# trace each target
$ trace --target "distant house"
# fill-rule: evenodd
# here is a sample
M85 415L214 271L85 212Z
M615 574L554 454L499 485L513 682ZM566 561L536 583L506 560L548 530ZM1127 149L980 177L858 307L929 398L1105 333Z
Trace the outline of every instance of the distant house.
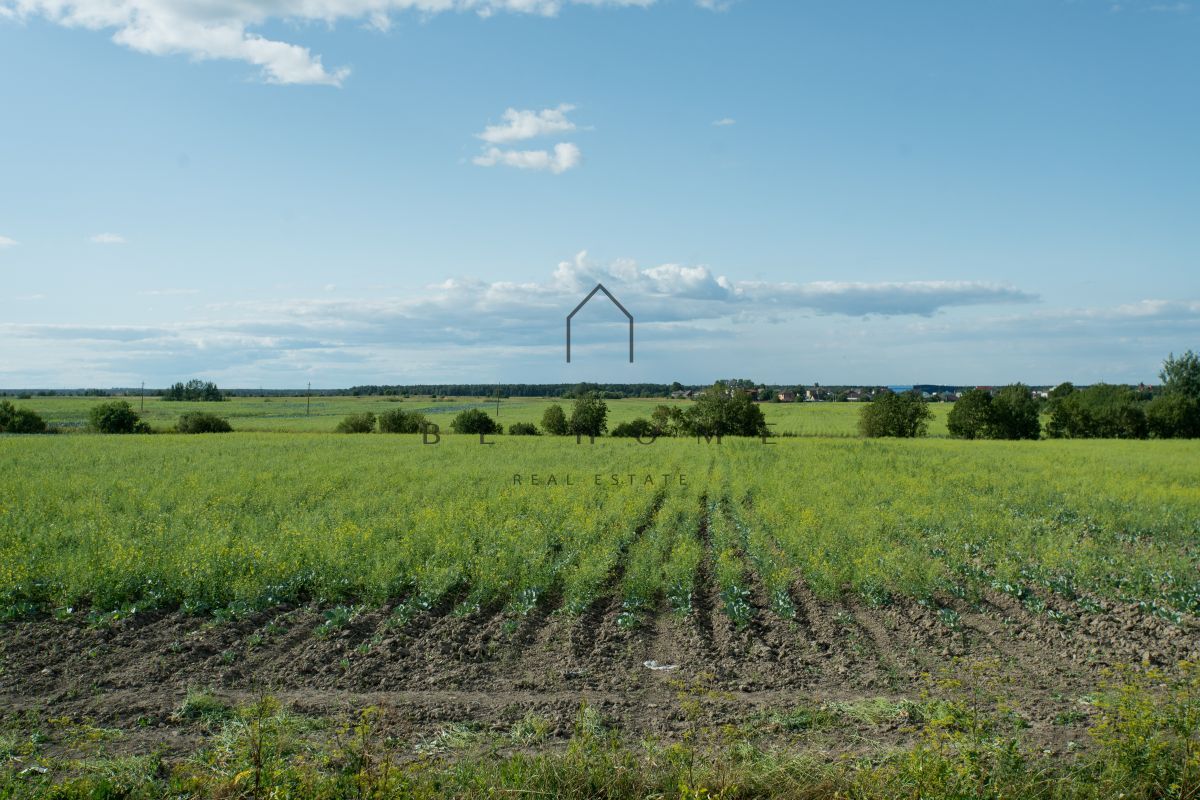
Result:
M858 390L851 390L846 395L846 402L859 402L863 400L864 396L862 392Z
M692 399L695 394L693 390L679 390L677 391L671 392L670 397L673 399Z
M777 398L779 402L785 402L790 403L796 401L796 396L795 392L789 391L782 391L777 394Z

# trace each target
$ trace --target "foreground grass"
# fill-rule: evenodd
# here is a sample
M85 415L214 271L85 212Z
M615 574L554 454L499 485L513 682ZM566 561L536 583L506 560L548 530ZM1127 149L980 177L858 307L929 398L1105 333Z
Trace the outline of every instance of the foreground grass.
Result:
M1020 738L1023 722L984 671L975 670L969 689L948 678L919 700L889 709L907 718L916 742L911 747L867 755L832 755L814 748L766 746L754 726L713 728L703 725L703 693L680 690L693 725L678 741L627 740L593 708L581 705L568 740L548 742L549 723L529 715L504 732L484 732L468 724L449 725L435 735L411 740L395 734L385 711L374 706L340 722L296 715L268 695L242 708L230 708L210 697L189 695L177 717L206 731L206 744L186 758L164 759L162 753L106 756L104 744L120 734L63 720L49 720L51 732L9 727L0 737L0 798L111 798L195 797L248 798L400 798L531 796L575 798L668 798L835 797L858 798L1045 798L1049 800L1116 798L1194 798L1200 795L1200 668L1185 662L1172 670L1122 669L1094 697L1095 721L1081 736L1081 747L1064 755L1029 751ZM834 727L865 711L841 705L799 710L773 723L794 730ZM72 755L48 756L39 750L57 736L72 743Z

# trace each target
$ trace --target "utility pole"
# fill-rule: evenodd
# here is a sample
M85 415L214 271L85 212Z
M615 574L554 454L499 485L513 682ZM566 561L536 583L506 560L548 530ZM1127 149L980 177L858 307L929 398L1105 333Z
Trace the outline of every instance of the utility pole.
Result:
M307 383L306 404L306 416L311 416L311 382Z
M140 399L140 411L144 413L144 380L141 384Z
M500 414L500 402L501 398L500 393L500 385L498 382L496 389L496 417L498 418Z

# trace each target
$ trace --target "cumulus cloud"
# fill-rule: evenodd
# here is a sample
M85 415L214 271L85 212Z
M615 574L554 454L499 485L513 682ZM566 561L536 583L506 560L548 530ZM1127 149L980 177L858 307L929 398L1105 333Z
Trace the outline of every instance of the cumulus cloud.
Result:
M126 241L124 237L118 234L105 232L94 235L90 237L90 241L97 244L111 245L120 244L124 244Z
M502 114L503 123L498 125L488 125L477 137L490 144L505 144L544 136L548 136L570 132L577 130L575 124L565 116L576 107L570 104L561 104L555 108L538 111L509 108Z
M715 127L725 127L732 126L736 124L736 120L730 117L726 117L713 121L712 125Z
M12 247L17 245L19 243L17 241L9 237L5 236L0 236L0 249Z
M320 55L299 44L269 39L253 29L278 21L332 25L341 20L364 21L375 28L386 30L394 13L414 12L427 15L444 12L473 12L485 17L501 11L554 17L565 5L615 6L649 6L655 0L272 0L268 2L166 0L0 0L0 17L23 19L38 16L67 27L111 31L113 41L137 51L154 55L184 55L197 60L237 60L257 66L266 82L281 84L309 84L339 86L350 73L349 67L326 68Z
M551 172L558 175L583 163L580 149L572 143L559 143L551 150L505 150L495 147L489 147L480 155L473 159L473 163L479 166L489 167L503 165L517 168Z

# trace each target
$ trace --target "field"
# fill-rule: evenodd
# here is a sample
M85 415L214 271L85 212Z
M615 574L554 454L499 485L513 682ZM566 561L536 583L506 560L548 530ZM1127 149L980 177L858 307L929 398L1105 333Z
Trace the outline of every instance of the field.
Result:
M144 400L143 418L156 430L170 431L181 414L194 410L213 412L228 418L236 432L332 432L339 420L349 414L369 411L378 414L395 408L422 413L445 430L456 412L469 408L482 408L495 415L497 406L494 398L462 397L435 399L420 397L403 399L374 397L305 397L235 398L223 403L168 402L150 396ZM837 437L856 437L859 406L855 403L765 403L762 407L774 433L802 436ZM88 397L37 397L25 400L10 399L16 406L32 408L50 423L70 432L86 427L88 409L105 399ZM569 409L570 401L529 398L501 400L498 419L505 427L516 422L539 423L545 408L555 402ZM638 417L648 417L657 404L680 405L689 401L649 400L610 401L609 426ZM934 437L946 436L946 416L952 405L933 403L929 434ZM138 411L142 406L139 397L124 398Z
M486 795L485 785L595 795L617 792L747 796L770 790L810 797L857 789L860 796L987 796L1036 785L1044 796L1101 796L1134 787L1148 796L1186 796L1200 785L1194 738L1200 721L1200 678L1187 663L1200 660L1200 531L1199 442L1084 441L990 442L853 440L853 406L768 406L768 420L803 437L713 443L500 437L490 446L469 438L324 434L344 412L391 407L382 399L315 400L308 418L301 399L232 401L221 408L242 432L224 436L0 437L0 704L0 755L13 764L5 790L20 796L63 780L157 792L168 782L182 793L269 796L244 784L248 769L264 781L260 737L271 731L277 781L377 779L346 739L355 730L395 758L409 790ZM88 401L23 400L58 422L81 419ZM544 401L503 401L502 421L536 420ZM178 405L149 401L148 418L166 429ZM652 401L611 403L617 420L647 413Z

